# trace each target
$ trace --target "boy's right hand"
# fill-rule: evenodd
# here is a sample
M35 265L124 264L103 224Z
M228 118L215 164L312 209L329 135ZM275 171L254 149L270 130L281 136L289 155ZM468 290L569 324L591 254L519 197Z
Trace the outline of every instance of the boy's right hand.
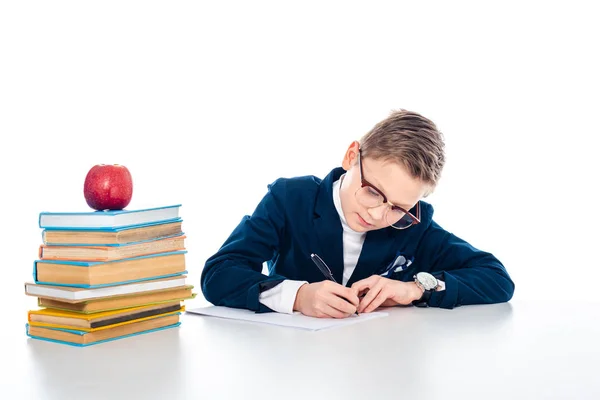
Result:
M331 281L325 280L325 281L309 284L305 284L301 286L296 295L293 310L298 311L305 315L320 318L344 318L353 315L356 311L359 304L358 294L355 290Z

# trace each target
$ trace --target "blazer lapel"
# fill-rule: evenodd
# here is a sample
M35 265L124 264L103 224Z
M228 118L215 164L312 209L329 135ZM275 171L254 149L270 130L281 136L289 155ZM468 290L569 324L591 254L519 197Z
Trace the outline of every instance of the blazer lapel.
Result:
M310 239L311 247L310 251L318 254L329 267L334 277L338 283L341 283L343 278L343 232L341 222L333 201L333 184L345 171L341 168L336 168L321 181L315 204L314 218L313 223L315 235Z
M314 234L309 240L311 252L318 254L330 268L334 277L338 283L342 283L344 263L343 256L343 231L340 219L333 201L333 183L341 177L346 171L341 168L337 168L332 171L321 181L315 204L313 224ZM390 262L403 239L406 235L407 231L397 231L392 228L386 228L368 232L366 237L356 266L346 286L350 287L356 281L369 277L382 267Z
M379 268L390 262L389 258L395 254L394 247L396 242L399 242L400 237L389 230L394 228L392 228L388 228L368 232L366 236L360 256L356 266L347 284L348 288L355 282L373 275Z

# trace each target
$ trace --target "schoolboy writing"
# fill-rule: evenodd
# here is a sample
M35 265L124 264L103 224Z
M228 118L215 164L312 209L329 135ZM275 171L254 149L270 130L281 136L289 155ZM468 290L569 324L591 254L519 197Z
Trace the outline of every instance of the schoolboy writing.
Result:
M414 112L399 109L377 124L359 140L351 143L344 154L341 167L335 168L323 179L312 176L278 179L268 186L268 191L251 215L245 216L217 252L207 260L201 275L201 287L205 298L213 304L262 312L300 313L317 317L343 318L356 313L368 313L382 306L409 305L451 308L463 305L507 302L512 298L515 286L502 263L491 253L478 249L443 228L433 220L433 207L423 200L436 189L445 161L443 136L432 121ZM261 274L264 261L268 265L269 276ZM329 270L331 277L323 276Z

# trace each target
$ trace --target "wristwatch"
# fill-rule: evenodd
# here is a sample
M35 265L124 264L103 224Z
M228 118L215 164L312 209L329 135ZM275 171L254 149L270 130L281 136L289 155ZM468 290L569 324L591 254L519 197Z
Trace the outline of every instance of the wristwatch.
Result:
M433 291L437 290L440 286L438 279L431 274L426 272L420 272L413 276L413 277L417 286L423 290L423 294L421 298L412 302L413 306L423 307L427 307L430 298Z

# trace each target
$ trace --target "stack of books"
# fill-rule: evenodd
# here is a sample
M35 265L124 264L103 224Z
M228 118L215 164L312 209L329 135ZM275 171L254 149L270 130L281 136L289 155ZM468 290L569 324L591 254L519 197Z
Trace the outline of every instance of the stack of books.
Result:
M38 298L39 309L29 311L25 332L32 338L80 346L85 346L179 326L181 313L185 310L183 302L196 296L191 285L186 285L185 238L179 213L181 204L150 209L64 213L42 212L39 217L39 225L43 230L38 259L34 261L33 281L25 283L25 294Z

